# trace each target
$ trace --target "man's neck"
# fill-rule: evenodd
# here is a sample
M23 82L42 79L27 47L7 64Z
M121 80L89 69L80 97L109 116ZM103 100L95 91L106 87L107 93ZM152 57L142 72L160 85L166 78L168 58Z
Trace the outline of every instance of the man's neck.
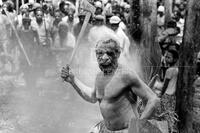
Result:
M58 24L62 21L60 20L56 20L58 21L54 21L53 25L57 27L58 27Z
M172 67L176 66L176 62L169 64L169 67Z
M105 71L103 72L104 76L110 76L114 75L114 74L116 70L114 71Z
M119 27L115 30L112 31L117 32L118 32Z
M23 29L25 32L30 31L30 28L24 28L23 26Z

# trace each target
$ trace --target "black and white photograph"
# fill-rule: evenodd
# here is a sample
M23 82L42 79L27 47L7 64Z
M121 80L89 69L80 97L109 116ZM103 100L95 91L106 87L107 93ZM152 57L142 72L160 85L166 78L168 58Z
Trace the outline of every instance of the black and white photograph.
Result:
M0 133L200 133L200 0L0 0Z

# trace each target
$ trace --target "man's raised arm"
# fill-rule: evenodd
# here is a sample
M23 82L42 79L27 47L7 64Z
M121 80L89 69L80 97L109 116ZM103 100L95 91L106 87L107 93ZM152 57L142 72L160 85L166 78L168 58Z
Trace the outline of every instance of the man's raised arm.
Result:
M70 71L69 66L66 66L65 68L64 66L61 72L61 76L63 80L70 83L82 98L87 101L92 103L96 103L97 99L96 100L95 89L89 87L84 84L78 79L74 76L74 74Z

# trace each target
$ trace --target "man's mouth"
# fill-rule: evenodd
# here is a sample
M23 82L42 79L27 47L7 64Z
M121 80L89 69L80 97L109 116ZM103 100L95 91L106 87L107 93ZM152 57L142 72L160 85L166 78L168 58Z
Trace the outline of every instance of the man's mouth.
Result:
M101 61L99 64L104 67L107 67L111 65L111 62L109 61Z
M105 69L109 68L113 65L109 65L101 64L101 67Z

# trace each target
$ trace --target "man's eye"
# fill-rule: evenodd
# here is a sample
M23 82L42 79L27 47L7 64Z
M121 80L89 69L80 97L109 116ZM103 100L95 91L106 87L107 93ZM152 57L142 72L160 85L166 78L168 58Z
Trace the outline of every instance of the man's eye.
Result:
M107 55L112 56L114 55L114 52L107 52Z
M100 51L95 53L98 55L102 55L104 53Z

